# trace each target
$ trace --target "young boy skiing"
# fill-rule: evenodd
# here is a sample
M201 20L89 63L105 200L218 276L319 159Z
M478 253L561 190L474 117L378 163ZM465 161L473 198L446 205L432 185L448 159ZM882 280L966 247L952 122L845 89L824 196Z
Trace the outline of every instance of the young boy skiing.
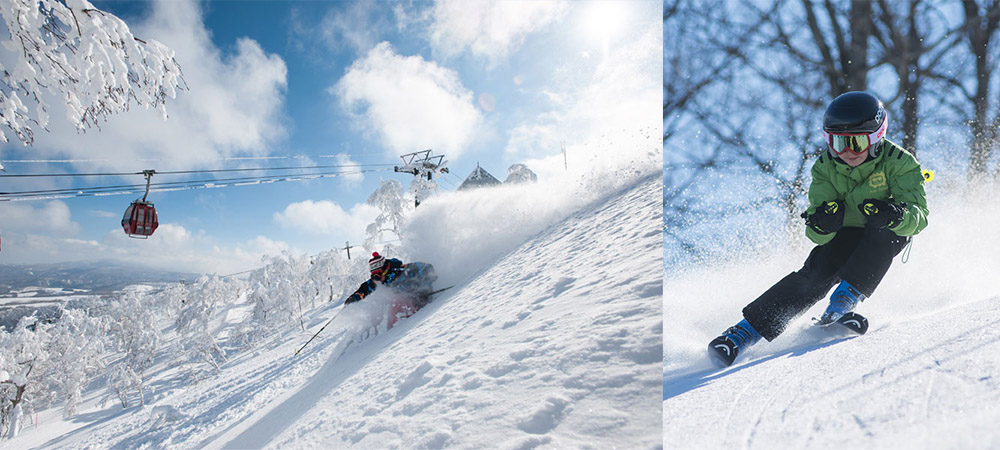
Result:
M877 98L867 92L849 92L839 96L830 103L824 115L823 131L829 151L821 155L812 168L812 180L808 195L810 206L802 216L805 220L806 234L817 246L812 250L801 269L786 276L743 309L743 320L710 342L708 350L711 357L719 366L730 366L739 354L762 338L770 342L783 332L788 323L819 301L836 285L827 308L815 325L825 326L848 319L864 320L864 331L868 321L852 312L860 302L872 295L896 256L916 234L926 227L928 214L921 167L912 154L885 138L888 121L885 109Z

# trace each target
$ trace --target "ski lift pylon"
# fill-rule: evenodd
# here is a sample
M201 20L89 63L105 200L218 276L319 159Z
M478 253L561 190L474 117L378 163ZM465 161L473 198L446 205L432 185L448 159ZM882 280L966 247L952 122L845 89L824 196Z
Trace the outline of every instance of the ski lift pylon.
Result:
M129 237L141 239L145 239L152 235L158 226L158 217L153 203L146 200L149 192L150 182L152 176L156 172L153 170L144 170L143 174L146 178L146 190L142 199L135 199L126 210L122 220L122 225L125 232Z

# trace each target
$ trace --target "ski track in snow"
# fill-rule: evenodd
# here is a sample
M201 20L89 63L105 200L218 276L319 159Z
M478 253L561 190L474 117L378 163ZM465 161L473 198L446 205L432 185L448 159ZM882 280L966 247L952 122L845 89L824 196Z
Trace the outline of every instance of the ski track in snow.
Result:
M767 355L755 354L724 370L696 370L674 373L664 378L663 426L665 448L689 449L746 448L922 448L987 449L1000 447L1000 435L994 429L1000 413L995 406L1000 400L1000 341L1000 297L955 306L939 312L872 328L864 337L822 336L805 327L785 332L797 336L798 345Z
M47 411L40 429L25 429L13 443L21 447L70 448L490 448L528 449L540 447L587 448L656 448L661 445L662 351L662 184L658 172L553 225L510 252L466 282L446 292L415 315L396 324L395 328L361 339L354 327L331 325L297 357L291 355L335 312L331 307L318 308L307 332L285 332L273 344L232 357L220 371L192 385L183 385L174 371L162 372L145 407L95 406L99 392L90 392L78 415L63 422L53 410Z

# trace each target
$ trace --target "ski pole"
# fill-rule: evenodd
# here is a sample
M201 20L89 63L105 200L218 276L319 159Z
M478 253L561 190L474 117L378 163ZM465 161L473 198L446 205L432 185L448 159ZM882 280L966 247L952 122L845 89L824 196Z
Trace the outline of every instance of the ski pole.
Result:
M343 309L337 313L319 330L301 347L295 352L295 356L298 356L302 350L320 334L335 318L339 316L339 314L343 312Z

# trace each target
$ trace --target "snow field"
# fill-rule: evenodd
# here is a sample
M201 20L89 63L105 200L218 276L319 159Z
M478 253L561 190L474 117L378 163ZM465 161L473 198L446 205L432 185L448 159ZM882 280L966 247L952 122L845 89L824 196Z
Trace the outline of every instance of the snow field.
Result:
M994 424L1000 415L994 406L1000 398L1000 380L995 375L1000 368L1000 313L1000 297L948 309L942 313L893 324L859 337L814 337L810 342L741 363L726 371L704 370L667 382L663 410L665 448L690 449L733 448L930 448L981 449L996 448L1000 440Z

